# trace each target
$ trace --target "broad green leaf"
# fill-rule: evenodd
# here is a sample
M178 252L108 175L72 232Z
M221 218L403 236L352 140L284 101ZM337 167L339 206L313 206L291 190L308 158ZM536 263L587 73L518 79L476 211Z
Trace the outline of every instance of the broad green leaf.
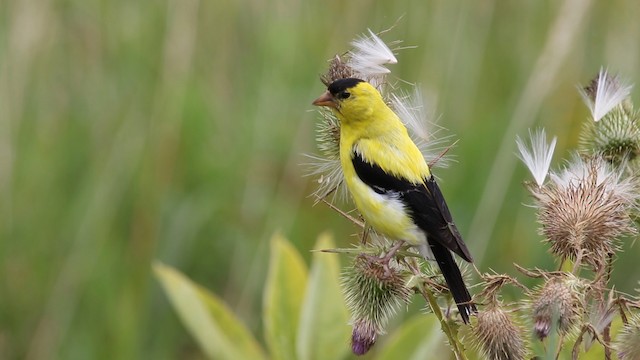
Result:
M393 333L381 351L376 360L391 360L402 359L411 360L434 359L447 359L452 355L447 344L445 335L441 332L439 323L436 317L430 314L420 314L407 321Z
M174 269L159 262L153 263L153 269L156 275L183 323L207 356L212 359L266 359L263 350L252 335L220 298L202 288Z
M337 254L332 254L317 252L313 254L313 260L304 299L298 332L297 349L298 360L342 359L350 350L349 346L350 328L348 324L349 315L340 285L340 271L339 258ZM335 246L331 236L323 233L319 238L316 244L315 249L329 249Z
M304 293L307 282L307 269L300 255L290 243L280 235L276 234L271 240L270 261L266 284L264 292L263 307L265 338L271 354L275 360L296 360L296 346L297 332Z

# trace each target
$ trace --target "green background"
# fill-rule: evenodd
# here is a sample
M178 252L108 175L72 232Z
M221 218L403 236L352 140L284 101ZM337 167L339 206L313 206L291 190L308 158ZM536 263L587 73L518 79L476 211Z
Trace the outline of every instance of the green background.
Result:
M575 86L588 83L602 65L637 83L640 77L640 3L633 1L361 1L240 1L8 0L0 2L0 358L53 359L152 359L201 358L201 354L180 323L150 272L151 260L161 259L222 296L254 332L260 332L260 299L267 266L268 239L278 230L291 240L306 258L319 233L331 229L339 246L350 246L356 228L323 205L312 206L313 179L305 176L303 153L315 152L314 131L318 117L310 104L324 89L318 78L334 54L349 50L349 41L369 28L377 32L398 23L383 39L387 42L400 39L408 49L398 51L399 64L391 66L393 77L421 84L425 92L438 95L435 110L441 124L460 141L452 151L458 162L436 173L453 214L481 270L516 273L511 263L549 268L556 266L539 239L532 201L521 183L530 177L515 156L515 134L525 135L529 127L543 126L559 138L553 165L557 168L576 144L581 125L588 115ZM628 241L616 264L612 280L617 289L632 293L640 274L636 262L639 250Z

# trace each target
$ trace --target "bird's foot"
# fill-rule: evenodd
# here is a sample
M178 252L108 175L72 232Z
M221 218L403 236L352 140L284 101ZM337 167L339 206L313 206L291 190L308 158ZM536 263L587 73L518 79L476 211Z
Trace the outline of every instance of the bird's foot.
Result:
M397 241L387 252L385 255L380 258L380 261L385 264L388 264L392 258L396 255L397 251L404 245L404 241Z
M377 262L382 265L385 272L385 276L389 277L393 274L389 266L390 261L393 259L399 249L404 245L404 241L397 241L386 253L380 256L370 256L370 259Z

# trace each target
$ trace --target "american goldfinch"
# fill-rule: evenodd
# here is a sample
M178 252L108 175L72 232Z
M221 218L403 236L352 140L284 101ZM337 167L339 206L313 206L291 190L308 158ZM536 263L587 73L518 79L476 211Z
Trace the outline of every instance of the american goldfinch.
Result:
M353 77L333 81L325 93L314 101L312 105L330 107L340 121L340 159L346 185L358 209L368 224L377 232L391 239L415 246L425 258L436 261L443 275L464 322L468 323L470 314L476 310L469 292L451 252L455 253L468 262L472 262L472 258L455 224L441 192L421 152L411 139L405 127L399 118L385 103L380 93L368 82Z

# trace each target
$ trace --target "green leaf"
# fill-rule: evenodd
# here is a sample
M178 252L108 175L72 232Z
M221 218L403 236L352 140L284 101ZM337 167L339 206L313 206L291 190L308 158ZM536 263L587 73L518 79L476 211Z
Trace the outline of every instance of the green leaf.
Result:
M387 360L404 359L408 360L437 359L448 359L451 353L446 342L446 338L440 329L440 325L436 317L431 314L422 314L416 316L409 320L404 322L402 326L397 329L383 347L377 360Z
M263 308L265 338L271 354L275 360L296 360L296 344L297 332L304 293L307 282L307 269L300 255L290 243L280 235L276 234L271 240L270 264L264 293Z
M211 359L266 359L263 350L252 335L220 298L194 283L182 274L174 269L159 262L155 262L152 267L170 301L185 326L198 343L203 352Z
M349 350L350 327L348 325L349 315L340 285L340 270L339 257L335 254L315 252L303 304L298 331L297 351L298 359L305 360L338 359L344 358ZM316 244L315 249L327 249L335 246L331 236L323 233L319 238Z

